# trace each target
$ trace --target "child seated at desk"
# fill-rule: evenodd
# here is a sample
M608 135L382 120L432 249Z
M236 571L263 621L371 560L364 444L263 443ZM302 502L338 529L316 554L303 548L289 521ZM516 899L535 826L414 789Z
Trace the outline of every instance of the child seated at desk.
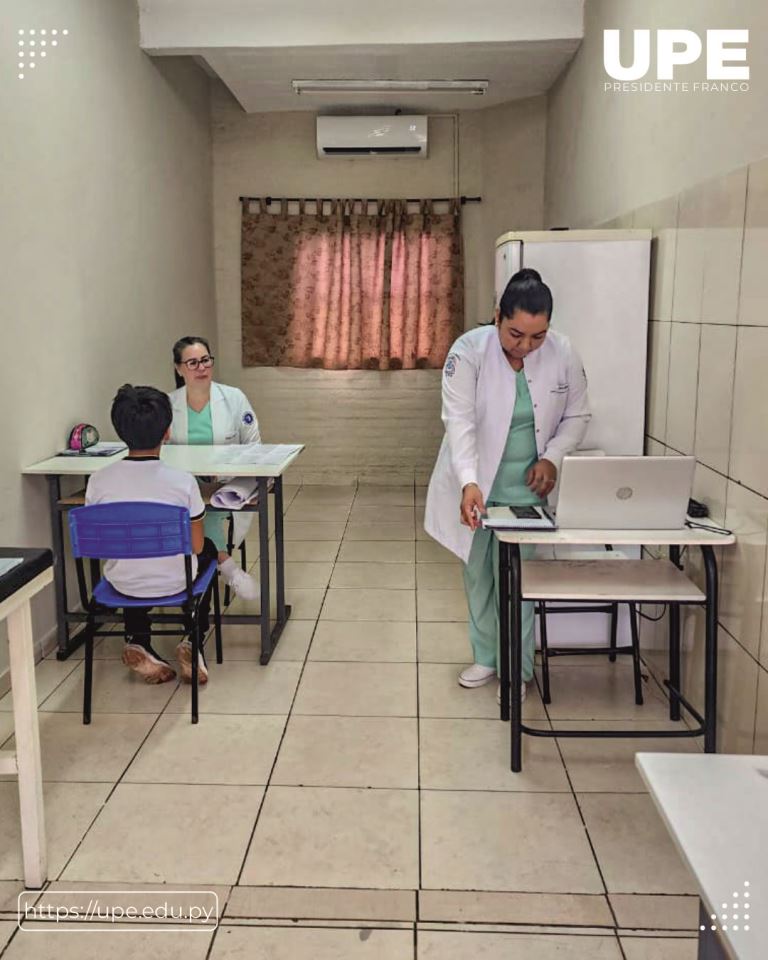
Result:
M118 392L112 405L111 418L117 434L129 449L127 458L91 475L86 491L85 505L111 502L150 501L186 507L191 515L192 576L197 576L198 562L207 563L218 558L218 550L212 541L203 536L205 508L196 479L192 475L170 467L160 461L161 445L169 438L172 411L168 395L152 387L124 385ZM124 595L137 598L172 595L186 590L184 565L180 556L158 558L106 560L103 574L114 588ZM149 607L124 607L126 642L121 660L149 683L157 684L173 680L177 672L150 646L151 623ZM234 590L255 595L257 589L253 579L242 572L231 557L218 567L224 579ZM182 639L175 651L182 679L191 680L192 649L189 639ZM212 584L200 600L199 617L203 634L208 632ZM207 682L208 670L202 650L197 674L200 685ZM247 581L248 591L242 591L243 579Z

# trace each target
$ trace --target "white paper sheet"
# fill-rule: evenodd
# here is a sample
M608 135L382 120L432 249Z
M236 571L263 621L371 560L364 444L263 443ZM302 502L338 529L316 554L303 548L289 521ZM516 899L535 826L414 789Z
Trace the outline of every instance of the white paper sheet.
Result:
M256 492L258 488L258 480L254 478L236 478L214 492L210 501L212 506L234 510L238 510L256 498Z
M281 463L291 454L301 449L301 444L290 445L286 444L263 444L256 443L241 445L219 445L215 447L214 462L218 464L237 464L276 465Z

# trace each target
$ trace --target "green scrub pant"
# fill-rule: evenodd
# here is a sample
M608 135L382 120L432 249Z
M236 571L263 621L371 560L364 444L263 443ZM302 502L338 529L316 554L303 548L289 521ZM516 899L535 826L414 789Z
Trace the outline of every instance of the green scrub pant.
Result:
M227 552L227 543L228 525L231 518L231 513L217 512L207 512L204 518L204 535L213 542L219 552Z
M475 663L498 669L499 659L499 557L498 542L491 530L479 528L475 531L468 561L464 566L464 580L469 612L469 637L473 650ZM535 641L534 626L534 606L531 601L522 602L522 679L527 682L533 678ZM521 559L529 559L535 554L535 547L528 545L520 545Z

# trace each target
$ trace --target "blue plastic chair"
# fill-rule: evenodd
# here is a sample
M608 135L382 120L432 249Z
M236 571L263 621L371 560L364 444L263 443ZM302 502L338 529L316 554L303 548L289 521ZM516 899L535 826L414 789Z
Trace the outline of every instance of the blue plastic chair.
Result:
M161 622L182 624L183 631L156 631L160 633L189 635L192 647L192 723L198 723L198 657L203 644L198 615L200 600L213 580L214 619L217 663L222 663L220 603L217 562L213 560L192 578L191 522L188 510L183 507L153 502L136 501L99 504L74 509L69 512L69 525L73 555L76 560L77 576L81 602L88 615L85 631L85 662L83 724L90 724L93 658L93 644L99 608L154 607L180 607L183 613L177 615L164 615ZM187 585L184 590L174 595L136 598L121 594L104 578L100 578L98 561L106 559L147 559L180 555ZM88 597L83 558L91 559L92 594Z

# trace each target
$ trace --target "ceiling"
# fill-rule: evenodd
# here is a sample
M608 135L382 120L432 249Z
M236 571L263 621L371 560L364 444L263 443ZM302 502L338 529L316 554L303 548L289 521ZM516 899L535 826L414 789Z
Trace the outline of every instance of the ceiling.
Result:
M544 41L500 43L389 45L200 50L198 55L226 85L247 112L310 110L325 113L350 109L401 108L407 112L435 112L489 107L511 100L539 95L546 92L575 53L580 41L571 39ZM488 91L482 96L454 93L412 94L295 94L290 86L293 79L348 79L481 79L490 81Z
M512 100L545 94L576 52L583 36L583 0L488 0L472 5L463 0L204 0L139 0L141 47L152 56L192 55L211 73L220 78L247 112L291 111L346 112L378 110L433 113L494 106ZM295 79L487 80L490 86L484 96L456 93L294 94L290 82Z

